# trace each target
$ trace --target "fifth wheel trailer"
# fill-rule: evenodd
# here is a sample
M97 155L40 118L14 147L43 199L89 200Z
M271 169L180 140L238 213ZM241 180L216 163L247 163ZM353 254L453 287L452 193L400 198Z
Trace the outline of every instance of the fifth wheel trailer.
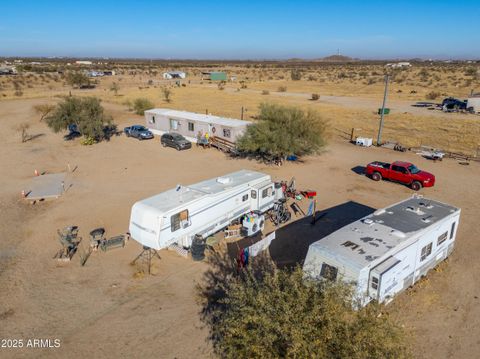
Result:
M266 212L272 208L277 200L283 197L283 192L281 186L275 184L269 175L258 172L246 170L242 170L224 176L207 180L188 186L179 185L175 188L135 203L132 208L129 229L131 237L143 245L158 250L174 244L187 248L191 246L194 237L198 235L204 238L221 230L237 219L252 211Z
M438 264L449 256L453 249L460 216L460 209L431 199L415 196L386 208L378 210L372 214L346 226L310 245L303 268L307 276L320 279L342 280L354 284L357 298L363 306L373 300L388 303L398 293L412 285Z

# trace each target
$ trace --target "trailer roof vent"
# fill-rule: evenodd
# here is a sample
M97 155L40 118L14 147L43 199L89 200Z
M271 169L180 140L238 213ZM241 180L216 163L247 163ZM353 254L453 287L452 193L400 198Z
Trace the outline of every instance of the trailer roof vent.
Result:
M383 214L387 211L384 209L379 209L373 213L375 216L378 216Z
M418 207L416 208L412 206L408 206L406 209L406 211L412 212L420 216L420 215L424 215L426 213L424 212L419 208Z
M227 184L231 182L231 178L227 177L218 177L217 180L217 182L223 184Z
M429 202L430 203L423 202L419 202L419 206L424 207L428 209L434 208L433 207L433 205Z
M422 222L426 223L430 223L432 221L433 217L433 215L430 215L421 219L422 221Z
M374 224L374 221L373 220L369 218L365 218L363 221L364 224L370 225Z

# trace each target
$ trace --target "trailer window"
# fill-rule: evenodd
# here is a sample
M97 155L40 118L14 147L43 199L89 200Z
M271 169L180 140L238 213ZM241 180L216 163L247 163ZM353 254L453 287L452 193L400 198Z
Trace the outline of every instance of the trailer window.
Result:
M372 281L371 286L373 289L378 289L378 278L376 277L372 277Z
M188 130L192 132L194 132L194 123L192 122L188 122Z
M252 190L251 193L251 197L252 199L256 199L257 198L257 194L256 190Z
M446 232L444 233L438 237L437 244L437 246L443 244L441 243L445 242L448 236L448 232Z
M246 195L243 195L242 200L242 202L244 202L248 200L248 194L244 194Z
M185 228L189 226L190 225L190 221L188 213L188 210L184 210L180 212L171 216L171 231L173 232L181 228Z
M451 228L450 235L450 239L452 239L454 235L455 230L456 222L453 222Z
M272 195L272 189L273 188L269 187L262 190L262 198L265 198Z
M230 138L231 136L231 130L229 129L223 129L223 136L227 138Z
M429 243L429 244L423 247L421 251L421 256L420 260L422 261L424 260L431 254L432 250L432 243Z
M149 122L152 124L155 124L155 116L152 116Z
M325 263L323 263L321 269L321 273L320 273L323 278L334 281L336 280L338 271L338 268L335 267L327 264Z

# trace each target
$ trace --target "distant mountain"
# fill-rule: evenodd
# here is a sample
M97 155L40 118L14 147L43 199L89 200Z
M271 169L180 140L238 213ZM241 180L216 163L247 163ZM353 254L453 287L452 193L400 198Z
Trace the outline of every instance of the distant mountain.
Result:
M332 55L327 57L311 59L299 58L291 58L286 61L291 62L324 62L341 63L357 61L360 59L352 58L347 56L341 55Z
M329 62L349 62L356 61L359 59L355 59L348 56L340 55L329 55L331 56L324 57L316 60L316 61Z

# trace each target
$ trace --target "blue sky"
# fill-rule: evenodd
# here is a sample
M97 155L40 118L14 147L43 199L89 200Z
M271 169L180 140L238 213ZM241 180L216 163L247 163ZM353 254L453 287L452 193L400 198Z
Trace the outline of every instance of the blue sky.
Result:
M336 53L338 48L341 54L367 59L382 58L480 58L480 0L472 1L352 1L196 1L98 1L0 0L0 56L49 56L217 59L255 59L316 58Z

